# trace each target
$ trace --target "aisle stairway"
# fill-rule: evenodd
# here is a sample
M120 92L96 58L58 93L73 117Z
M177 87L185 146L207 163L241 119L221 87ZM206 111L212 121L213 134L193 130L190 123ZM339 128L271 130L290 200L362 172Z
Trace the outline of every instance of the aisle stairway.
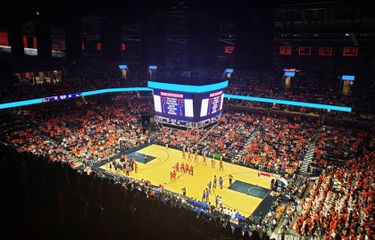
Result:
M235 157L235 158L231 160L234 162L239 162L242 157L246 152L247 147L249 146L251 142L255 139L256 135L257 132L259 127L255 127L251 133L250 137L248 138L243 147Z
M310 165L313 159L314 155L315 148L316 144L315 142L312 142L309 146L305 156L302 164L300 168L300 172L303 174L307 174L309 165Z
M305 156L302 164L300 168L300 172L303 174L307 174L308 172L309 165L310 165L314 157L316 144L317 138L319 135L319 134L323 129L323 127L321 127L317 129L313 135L311 143L309 146Z
M214 129L218 126L218 122L217 122L207 131L206 132L202 137L202 138L199 139L197 143L198 144L199 144L205 141L205 140Z

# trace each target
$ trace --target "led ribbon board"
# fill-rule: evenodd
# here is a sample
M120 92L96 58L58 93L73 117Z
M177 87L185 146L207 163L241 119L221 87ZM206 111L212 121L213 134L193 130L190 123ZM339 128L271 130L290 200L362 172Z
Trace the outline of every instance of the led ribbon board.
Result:
M322 109L335 111L348 112L352 112L352 108L343 106L339 106L322 104L303 102L294 101L277 99L246 96L229 94L225 94L224 97L228 99L236 99L248 101L252 101L275 104L287 105L312 108ZM132 88L113 88L96 90L84 92L80 93L83 97L88 96L109 93L123 92L140 91L152 91L152 89L145 87L134 87ZM4 109L24 106L43 103L45 98L36 98L38 99L33 99L13 102L3 103L0 104L0 109ZM181 85L175 84L173 84L179 86ZM209 84L205 86L210 86ZM192 90L197 90L196 88Z
M44 98L36 98L38 99L33 99L20 101L4 103L0 104L0 109L4 109L18 107L29 105L38 104L43 103Z
M150 88L157 89L161 89L171 91L183 92L192 93L201 93L213 91L225 88L229 85L227 79L226 81L218 83L206 85L199 86L189 85L176 84L166 83L156 82L152 81L148 81L148 87Z
M109 93L123 92L142 91L150 91L152 90L146 87L134 87L132 88L112 88L96 90L91 91L81 92L81 96L85 97L86 96L96 95L100 94ZM42 103L47 102L49 102L45 100L51 97L43 97L45 98L40 98L27 100L12 102L4 103L0 103L0 109L4 109L18 107ZM67 94L67 96L71 95L72 94Z
M84 96L88 96L102 94L109 93L124 92L141 91L150 91L152 90L146 87L131 87L129 88L112 88L96 90L84 92L81 93L83 97Z
M287 105L294 106L312 108L323 109L328 110L346 112L352 112L352 108L348 107L331 105L313 103L294 101L277 99L267 98L263 98L239 95L225 94L225 98L230 99L236 99L248 101L252 101L259 102L275 104Z

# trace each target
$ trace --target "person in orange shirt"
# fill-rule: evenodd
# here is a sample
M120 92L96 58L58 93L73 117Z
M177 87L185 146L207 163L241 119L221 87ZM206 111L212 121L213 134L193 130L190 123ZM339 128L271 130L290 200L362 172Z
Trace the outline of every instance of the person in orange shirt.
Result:
M175 166L176 171L178 172L180 170L179 167L179 162L177 162Z
M190 173L193 177L194 170L193 165L191 165L190 168Z
M173 179L173 172L171 170L170 175L170 181L174 180Z
M128 165L125 170L126 172L126 176L129 176L130 174L130 169Z

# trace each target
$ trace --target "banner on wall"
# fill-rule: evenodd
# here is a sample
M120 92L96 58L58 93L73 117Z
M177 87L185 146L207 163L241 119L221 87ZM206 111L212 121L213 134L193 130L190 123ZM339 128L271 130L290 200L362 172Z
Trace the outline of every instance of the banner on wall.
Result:
M222 154L217 153L213 152L211 152L211 158L218 159L218 160L222 158Z

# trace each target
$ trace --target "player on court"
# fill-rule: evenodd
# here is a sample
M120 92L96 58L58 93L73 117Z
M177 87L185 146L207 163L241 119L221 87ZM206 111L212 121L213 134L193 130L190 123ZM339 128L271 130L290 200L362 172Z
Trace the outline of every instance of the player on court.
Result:
M211 168L215 168L215 162L214 158L211 158Z
M181 173L182 172L186 171L185 170L185 166L183 162L182 162L180 166Z
M206 199L206 189L205 189L202 194L202 201L203 203Z
M207 186L208 190L209 195L211 192L212 185L211 181L210 181Z
M173 173L173 179L176 179L177 175L176 170L174 170Z
M188 153L188 159L186 160L191 161L191 153L192 155L191 150L189 147L187 151Z
M219 163L219 169L220 171L224 171L223 164L222 156Z
M188 163L187 165L186 163L184 173L188 173L190 168L189 167Z
M204 151L203 154L203 165L206 166L207 166L207 161L206 157L207 151Z

